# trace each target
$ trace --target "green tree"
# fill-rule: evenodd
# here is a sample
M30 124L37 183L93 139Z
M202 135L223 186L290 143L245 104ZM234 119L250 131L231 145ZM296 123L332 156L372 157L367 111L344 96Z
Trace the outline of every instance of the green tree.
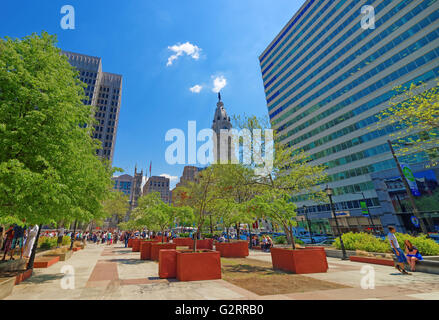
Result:
M103 205L103 209L106 214L106 217L111 217L116 216L119 224L121 219L125 216L129 208L129 196L124 193L120 191L114 191L109 193L108 199L104 200Z
M80 81L77 72L55 46L56 38L44 32L41 36L33 34L22 39L0 38L0 218L11 216L21 220L25 218L27 224L55 224L59 221L70 222L76 220L87 222L105 215L102 205L112 184L111 177L113 171L107 163L96 156L96 149L100 149L100 143L93 138L94 111L92 106L82 103L86 98L84 91L85 84Z
M144 227L148 227L149 230L159 230L162 234L162 242L164 242L164 232L174 224L179 222L184 223L188 221L193 221L194 218L192 209L186 206L176 207L164 203L161 198L160 193L156 192L153 192L139 198L138 202L138 206L133 212L133 220L135 225Z
M215 169L215 165L214 165L204 169L204 170L198 173L198 181L194 182L188 182L183 186L178 187L174 192L176 192L175 203L179 206L187 206L193 209L194 214L193 219L197 227L197 235L194 239L194 252L196 251L197 237L201 232L208 216L213 211L215 202L217 199L221 198L216 189L216 184L218 180Z
M397 155L404 156L416 153L427 153L433 165L437 163L439 159L439 87L437 86L427 90L425 84L411 84L410 87L398 87L394 88L395 95L390 101L390 107L378 114L379 121L376 126L369 128L374 130L378 127L393 126L399 130L391 135L396 141L397 151Z
M274 147L273 162L270 170L266 170L264 175L250 174L240 182L241 185L252 186L254 195L261 195L257 198L261 206L263 200L267 201L267 210L272 206L281 206L286 200L293 201L297 197L304 197L309 200L313 200L317 202L324 201L326 196L321 186L327 179L324 166L310 163L309 154L288 145L279 143L275 143ZM259 119L255 117L243 117L245 118L234 117L235 121L235 127L244 128L253 132L256 129L269 129L266 125L267 121L264 119ZM286 234L288 242L294 245L290 223L280 223L283 227ZM292 215L294 204L285 204L284 209ZM268 214L266 215L280 222L274 214ZM273 137L275 141L279 138L277 134L274 130ZM267 150L268 145L263 145L262 148ZM262 163L262 159L260 159L254 162ZM259 209L259 215L264 215ZM251 166L248 168L255 168Z
M276 196L269 192L265 193L267 194L255 196L248 204L249 208L258 214L262 218L268 218L282 226L286 233L288 241L294 250L296 248L293 233L293 229L297 224L295 217L296 217L296 205L290 201L290 197L288 195Z

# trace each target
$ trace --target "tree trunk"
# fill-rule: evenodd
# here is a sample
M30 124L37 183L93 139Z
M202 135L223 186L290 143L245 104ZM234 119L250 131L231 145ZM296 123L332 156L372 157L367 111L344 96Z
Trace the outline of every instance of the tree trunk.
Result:
M160 231L162 232L162 243L164 243L164 230Z
M294 238L293 231L291 223L290 222L289 227L290 225L289 232L291 238L291 242L293 250L297 249L296 248Z
M35 242L33 246L31 255L27 266L27 270L33 269L34 262L37 249L38 245L38 242L40 234L42 227L42 223L39 227L35 241Z
M213 226L212 221L212 217L210 214L210 230L213 237Z
M71 237L71 241L70 250L72 250L73 249L73 245L75 240L75 236L77 225L77 219L76 221L75 219L74 230Z

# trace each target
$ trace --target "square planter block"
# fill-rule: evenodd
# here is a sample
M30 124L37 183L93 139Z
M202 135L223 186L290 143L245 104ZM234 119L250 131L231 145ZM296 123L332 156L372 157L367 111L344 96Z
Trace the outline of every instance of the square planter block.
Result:
M193 239L189 238L175 238L174 240L173 238L173 243L174 243L178 246L185 246L190 247L193 243Z
M177 271L177 260L176 255L177 251L174 249L163 249L159 251L159 277L163 279L172 278L176 278Z
M15 285L17 285L23 281L24 281L32 276L33 270L34 269L30 269L19 273L16 277Z
M57 256L59 257L59 261L65 261L71 258L71 257L73 253L72 251L68 251L64 253L54 254L56 253L50 254L51 253L43 255L46 256L52 257Z
M157 243L159 241L153 240L149 240L145 241L141 241L140 246L140 259L143 260L150 260L151 258L151 246L153 243Z
M151 260L156 261L160 260L159 259L159 251L165 249L176 249L176 244L172 243L166 243L156 242L151 245Z
M323 248L309 248L292 250L280 248L271 248L271 253L273 268L298 274L317 273L323 273L328 271L328 265L325 252Z
M140 241L142 240L138 239L133 239L132 242L132 252L140 252Z
M248 256L249 254L248 243L247 241L239 241L235 242L231 242L217 243L216 246L216 250L220 252L221 257L243 258Z
M359 262L371 264L385 265L388 266L394 266L394 261L390 259L378 258L367 257L357 256L350 256L349 259L354 262Z
M181 252L177 251L177 279L180 281L191 281L210 280L221 279L221 268L220 253L217 251L206 250L203 252Z
M59 261L59 256L45 256L41 257L38 257L34 262L34 268L47 268L56 263Z
M6 278L0 278L0 300L5 298L9 296L12 292L15 284L16 278L17 277L8 277Z
M162 242L162 236L156 236L155 235L154 240L160 241L158 242ZM163 240L164 242L168 242L168 237L164 236L163 235Z
M202 240L197 240L197 249L202 249L213 250L213 239L206 239ZM194 245L194 241L192 240L191 239L191 243L189 247L191 249L193 249Z
M18 259L14 260L9 260L1 263L0 266L0 273L7 272L11 272L23 270L27 267L26 266L27 263L25 259Z

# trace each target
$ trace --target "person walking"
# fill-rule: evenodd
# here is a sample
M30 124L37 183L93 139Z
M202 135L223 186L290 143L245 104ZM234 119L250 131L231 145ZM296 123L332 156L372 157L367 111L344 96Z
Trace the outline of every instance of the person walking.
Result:
M60 248L62 246L62 242L64 235L64 229L62 226L59 230L58 235L57 244L57 248Z
M2 261L5 261L7 253L10 251L12 243L14 236L14 230L13 226L10 226L8 230L6 232L6 238L4 246L4 255ZM11 260L14 260L12 256L11 255Z
M415 272L416 270L415 266L417 261L421 261L424 259L423 258L419 251L417 247L412 244L409 240L405 240L405 251L407 256L408 262L410 266L412 272Z
M13 255L15 254L15 252L17 245L20 251L20 260L23 256L23 241L25 229L27 227L22 227L18 225L15 225L13 229L14 229L14 234L11 246L11 260L15 260L13 259ZM23 222L25 221L24 219Z
M128 242L130 238L130 233L127 231L126 230L124 234L124 238L125 248L129 247L128 246Z
M410 275L410 273L409 273L405 270L404 263L408 263L408 261L403 250L400 248L399 244L395 235L396 230L394 227L390 226L389 228L388 239L390 243L392 249L396 257L397 262L395 264L395 268L403 274L406 275Z
M107 245L111 245L112 243L112 233L109 231L107 234Z

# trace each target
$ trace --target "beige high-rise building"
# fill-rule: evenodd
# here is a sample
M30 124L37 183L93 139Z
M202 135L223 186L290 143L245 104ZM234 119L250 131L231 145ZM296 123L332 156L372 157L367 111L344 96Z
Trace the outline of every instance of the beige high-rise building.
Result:
M170 204L172 198L170 188L170 179L162 176L151 176L147 181L143 188L143 195L145 195L152 192L159 192L161 196L161 198L165 203Z
M62 51L63 55L67 56L69 63L79 71L80 80L88 85L84 92L89 99L83 102L95 107L95 116L97 123L95 126L94 138L99 139L102 143L102 149L96 151L98 155L110 161L111 165L113 160L121 102L122 88L122 76L117 74L103 72L101 58L66 51Z

